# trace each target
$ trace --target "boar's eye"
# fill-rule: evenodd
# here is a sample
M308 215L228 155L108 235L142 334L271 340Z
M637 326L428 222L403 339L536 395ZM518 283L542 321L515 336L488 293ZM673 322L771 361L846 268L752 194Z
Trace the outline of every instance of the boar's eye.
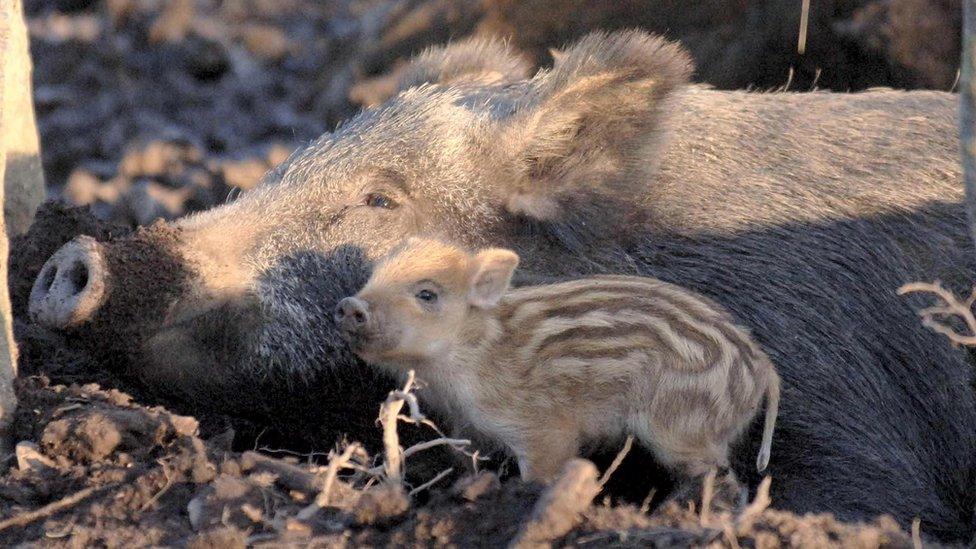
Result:
M415 297L422 302L430 304L434 303L438 300L438 295L434 291L427 289L423 289L416 293Z
M372 207L388 209L394 209L399 205L392 198L380 193L370 193L365 196L364 203L367 207Z

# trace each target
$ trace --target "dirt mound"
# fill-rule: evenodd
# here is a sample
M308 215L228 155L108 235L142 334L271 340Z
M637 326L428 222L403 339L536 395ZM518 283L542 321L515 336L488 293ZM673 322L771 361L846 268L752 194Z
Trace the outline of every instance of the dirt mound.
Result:
M911 538L885 517L870 525L848 525L820 515L801 517L769 509L762 495L751 505L731 512L710 511L705 515L671 504L651 514L634 506L583 501L567 504L557 489L548 491L513 480L502 482L490 471L452 483L442 482L408 495L409 488L374 477L344 473L332 483L323 508L311 506L329 481L329 468L306 457L281 459L252 452L231 452L227 435L201 439L196 420L156 407L141 406L124 393L91 385L52 385L43 375L19 379L17 389L21 404L13 429L19 443L17 460L0 479L0 545L36 542L54 546L114 546L185 545L192 547L272 546L286 542L323 546L346 545L500 546L519 536L522 541L579 546L629 546L718 545L838 547L911 547Z

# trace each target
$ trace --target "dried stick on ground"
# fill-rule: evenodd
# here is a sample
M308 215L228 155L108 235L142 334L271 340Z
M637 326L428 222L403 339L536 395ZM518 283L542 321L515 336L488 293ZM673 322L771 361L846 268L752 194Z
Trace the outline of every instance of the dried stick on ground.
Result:
M634 438L632 435L628 435L623 446L602 476L599 481L601 487L607 483L613 474L621 464L631 449Z
M751 533L753 527L756 522L771 503L771 499L769 495L769 491L771 483L771 477L766 476L760 484L753 502L747 506L739 516L735 520L737 532L739 536L745 536Z
M75 505L97 493L116 487L118 483L104 486L87 488L33 511L28 512L11 517L0 522L0 531L13 527L22 527L33 522L50 517L57 513L67 509Z
M397 424L402 409L405 403L410 404L411 416L416 422L424 419L419 410L415 397L411 392L414 386L415 374L411 369L408 374L407 380L402 390L391 391L386 400L381 406L379 416L383 431L384 459L384 467L387 479L391 482L398 483L402 482L402 474L403 450L399 443Z
M930 293L939 299L939 304L919 310L917 314L921 317L923 325L936 332L945 335L954 344L971 346L976 345L976 320L971 309L976 301L976 287L965 302L960 302L954 294L943 287L939 281L931 283L912 283L901 286L897 291L897 295L905 295L911 293ZM946 318L957 317L963 321L967 327L969 334L962 334L946 323Z
M712 502L714 495L714 487L717 473L715 469L711 469L706 475L704 479L702 493L702 501L700 515L700 526L707 527L711 525L711 514Z
M420 412L418 401L412 391L415 387L415 372L410 370L403 389L391 391L386 400L381 406L378 420L383 428L384 462L380 467L369 469L366 473L376 475L383 471L389 481L402 482L404 460L415 453L438 446L447 445L460 452L470 455L463 449L471 444L470 440L445 437L435 424ZM419 443L405 450L400 446L397 430L397 421L427 425L442 437ZM406 403L411 414L407 416L399 414Z
M365 451L359 443L350 443L342 453L337 455L334 451L330 451L329 456L329 460L322 488L314 502L303 509L298 513L297 518L301 520L306 520L312 517L321 509L328 505L332 487L340 470L344 469L357 468L356 464L353 462L353 458L358 456L365 457Z

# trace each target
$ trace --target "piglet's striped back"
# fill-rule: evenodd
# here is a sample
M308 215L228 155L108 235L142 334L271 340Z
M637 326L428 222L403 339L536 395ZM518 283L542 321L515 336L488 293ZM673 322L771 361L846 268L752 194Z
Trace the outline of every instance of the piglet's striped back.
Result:
M678 369L690 372L701 372L715 368L728 368L734 362L743 360L751 372L753 362L766 360L745 331L733 324L729 315L711 300L671 284L651 278L619 276L601 276L556 284L515 289L506 296L499 317L503 333L514 334L511 344L537 359L619 357L649 349L672 355L674 360L668 362Z

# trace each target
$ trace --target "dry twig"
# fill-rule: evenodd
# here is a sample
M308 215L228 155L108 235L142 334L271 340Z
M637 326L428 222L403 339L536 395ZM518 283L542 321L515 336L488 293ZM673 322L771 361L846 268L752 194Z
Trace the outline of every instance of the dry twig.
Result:
M171 487L173 483L173 477L170 475L165 462L161 458L156 462L161 466L163 474L166 480L164 485L152 498L147 501L140 507L140 511L145 511L157 502Z
M307 506L298 513L297 518L301 520L306 520L312 517L321 509L325 507L329 504L329 497L334 483L340 470L343 469L356 468L352 461L355 456L365 456L365 451L359 443L350 443L341 454L337 455L334 451L330 451L329 456L329 460L322 488L313 503Z
M13 527L22 527L38 520L44 519L75 505L95 494L118 486L118 482L106 486L86 488L68 496L44 506L36 510L20 514L1 521L0 522L0 531Z
M412 393L415 380L414 370L410 370L405 384L402 390L395 390L390 392L386 400L381 406L378 420L382 426L383 432L384 458L384 467L387 479L392 482L398 483L402 481L403 465L403 450L399 443L397 428L397 423L400 418L400 413L405 403L409 405L411 414L408 419L413 422L419 422L426 418L420 413L416 398Z
M971 309L976 301L976 286L965 302L959 302L958 298L950 291L944 288L938 280L932 283L923 283L919 282L906 284L897 289L897 294L901 296L911 293L925 293L932 294L940 300L939 304L919 310L918 313L924 326L947 337L953 344L971 346L976 345L976 320ZM970 335L960 333L946 323L945 318L954 316L960 318L966 325Z
M447 437L436 425L421 413L417 399L413 392L416 382L414 370L409 370L403 389L391 391L386 400L381 406L378 421L383 426L384 462L381 466L367 470L367 474L377 475L383 472L389 481L402 482L404 460L417 452L438 446L447 445L464 455L473 456L463 449L471 444L470 440ZM441 437L416 444L404 450L400 445L397 430L397 421L428 426ZM409 410L409 416L399 414L406 403Z
M750 503L736 519L737 532L739 536L745 536L751 531L755 523L771 503L771 499L769 495L769 491L771 483L771 477L766 476L758 487L756 496L751 504Z
M632 446L634 438L632 435L628 435L626 440L623 446L602 476L599 481L599 485L602 487L607 483L612 475L619 467L630 450Z
M711 512L712 502L714 495L714 486L717 474L715 469L711 469L705 476L702 489L702 502L700 514L700 525L706 528L711 522Z
M426 482L415 488L411 490L407 495L411 497L420 492L432 486L444 478L448 475L453 472L453 468L449 468L442 471Z

